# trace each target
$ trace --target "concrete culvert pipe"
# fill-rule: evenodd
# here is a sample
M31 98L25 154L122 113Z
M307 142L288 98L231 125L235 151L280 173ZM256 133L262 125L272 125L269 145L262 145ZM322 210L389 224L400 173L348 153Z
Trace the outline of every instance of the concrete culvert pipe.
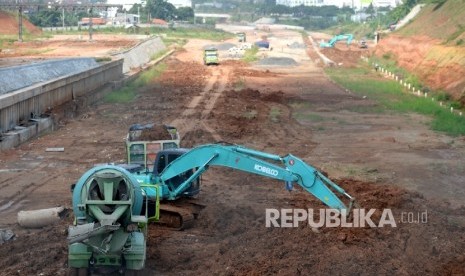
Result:
M18 212L17 219L20 226L27 228L39 228L56 223L60 220L60 213L64 211L64 207L57 207L53 208L43 209L38 210L22 211Z

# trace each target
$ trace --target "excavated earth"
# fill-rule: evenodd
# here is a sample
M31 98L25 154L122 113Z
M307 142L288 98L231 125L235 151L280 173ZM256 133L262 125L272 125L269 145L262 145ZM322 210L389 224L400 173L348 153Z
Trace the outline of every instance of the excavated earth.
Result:
M459 46L456 47L446 46L438 39L433 39L427 36L418 36L404 37L392 35L381 40L374 54L380 57L389 57L396 60L398 65L406 69L417 76L431 89L448 91L455 99L465 102L465 65L465 50Z
M14 35L18 34L18 24L17 17L13 14L16 14L11 12L0 11L0 26L2 26L1 33L4 35ZM35 26L27 20L28 19L23 18L23 26L24 30L22 31L28 32L34 34L38 34L42 33L41 29Z
M372 218L377 223L384 207L392 210L397 226L351 228L329 227L312 228L303 223L295 228L266 228L264 211L268 208L311 208L317 210L325 206L299 187L288 193L281 182L225 168L210 168L203 178L202 190L196 201L205 206L192 228L181 231L171 231L150 224L145 274L176 275L291 275L330 274L372 275L379 274L412 275L463 275L465 271L465 208L459 204L449 202L443 193L423 195L415 185L404 185L403 179L427 183L426 192L434 188L417 170L403 170L406 165L388 154L371 156L375 148L402 152L409 151L396 131L409 122L411 130L417 130L438 143L446 138L431 132L422 123L405 116L360 115L351 109L377 104L351 94L331 83L311 59L300 61L297 67L274 68L253 67L238 61L224 61L218 66L206 67L201 64L200 53L208 41L193 40L166 60L166 69L160 77L138 91L135 100L122 104L102 102L93 105L71 104L51 110L59 129L1 154L0 165L0 228L13 229L17 238L0 245L0 275L64 275L68 274L66 232L73 219L71 211L66 212L59 223L40 229L23 229L15 223L18 210L45 208L61 205L71 209L70 185L95 163L124 162L125 154L123 140L129 127L136 123L160 123L178 126L182 137L181 145L187 147L220 141L239 144L281 155L292 153L326 173L356 199L362 208L376 210ZM367 168L381 162L387 164L364 172L347 168L363 159ZM409 213L416 215L427 212L427 221L406 223L403 216ZM345 131L345 136L355 133L369 137L362 141L348 141L337 136ZM457 137L453 145L435 149L463 151L463 139ZM417 161L424 161L428 151L418 147L412 150ZM65 152L45 152L46 147L65 147ZM431 177L441 177L442 172L433 170ZM392 129L393 134L386 135L385 129ZM304 57L310 49L301 49ZM386 175L387 169L398 174ZM464 189L456 188L459 195Z

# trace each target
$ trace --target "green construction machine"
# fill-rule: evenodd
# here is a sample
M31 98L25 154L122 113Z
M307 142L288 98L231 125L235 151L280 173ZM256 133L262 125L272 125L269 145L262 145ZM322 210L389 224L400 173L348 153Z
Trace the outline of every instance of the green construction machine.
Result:
M240 32L236 34L238 41L239 42L246 42L246 34L244 32Z
M147 124L135 124L130 127L125 141L127 157L127 163L141 165L143 169L148 169L153 167L153 163L155 160L156 154L161 150L165 150L173 148L179 148L180 144L180 135L176 127L167 125Z
M219 64L218 51L216 48L209 48L204 50L204 55L203 59L204 65L217 65Z
M314 196L329 207L348 214L354 205L354 199L340 187L314 168L291 154L281 156L252 149L237 145L220 143L201 145L191 149L181 148L162 149L156 153L153 164L148 168L143 168L143 164L104 165L95 167L86 172L74 186L72 200L75 223L69 227L68 236L69 247L68 264L73 275L91 275L95 273L118 273L122 275L133 275L142 271L145 265L148 222L157 222L163 219L162 206L170 202L176 202L192 198L200 192L201 175L213 166L222 166L282 181L290 192L297 183L301 188ZM190 224L195 215L180 211L179 218L181 224ZM345 204L340 197L348 198Z
M147 216L142 215L143 203L143 192L135 177L122 167L112 166L100 166L92 169L84 174L74 187L73 196L73 210L75 217L75 224L68 229L68 264L70 268L70 275L91 275L95 273L114 273L130 275L135 274L144 268L146 256Z
M350 45L353 39L353 35L351 34L341 34L334 36L332 39L327 42L321 42L320 45L321 48L333 48L338 41L345 40L348 46Z

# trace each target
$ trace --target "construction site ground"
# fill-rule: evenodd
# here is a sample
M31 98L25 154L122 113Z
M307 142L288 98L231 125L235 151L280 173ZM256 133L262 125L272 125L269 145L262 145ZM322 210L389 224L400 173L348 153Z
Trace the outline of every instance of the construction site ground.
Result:
M39 62L48 59L57 59L67 57L108 57L112 54L126 50L134 46L143 39L148 37L145 35L109 35L93 34L92 41L89 41L89 36L84 32L73 35L56 35L50 38L24 42L22 43L16 42L9 44L4 44L0 53L0 67L12 66L16 65L27 64L33 62Z
M13 230L17 238L0 245L0 275L67 275L67 227L73 222L72 211L67 212L59 223L40 229L23 229L16 222L17 211L63 206L71 208L70 186L93 164L125 161L124 139L130 124L158 122L177 126L182 136L181 145L185 147L224 141L282 155L292 153L321 170L358 200L363 209L377 208L373 217L376 222L384 208L392 209L398 227L385 226L381 228L312 228L302 223L298 228L265 228L265 209L270 208L326 208L319 201L298 187L292 192L286 192L284 183L226 168L212 168L204 175L201 193L195 200L205 206L192 228L181 231L173 231L150 225L149 231L146 270L147 275L263 275L276 274L283 275L338 274L361 275L385 274L404 275L463 275L465 271L465 209L463 205L465 166L465 141L463 137L451 137L428 130L428 118L415 114L370 113L357 111L377 103L342 89L327 78L312 48L288 48L294 42L303 43L300 33L289 31L274 31L270 38L274 51L259 51L260 57L291 57L298 65L260 66L223 58L218 66L203 66L201 53L204 46L211 45L212 41L192 40L165 60L167 68L160 77L138 91L135 100L122 104L100 102L90 106L83 106L73 103L52 110L59 129L0 154L0 228ZM354 48L341 52L334 49L326 52L329 57L351 60L360 54L360 49ZM427 223L405 223L401 215L427 212ZM64 147L64 152L45 152L49 147ZM260 33L247 33L251 42L260 38ZM234 39L226 42L238 44Z

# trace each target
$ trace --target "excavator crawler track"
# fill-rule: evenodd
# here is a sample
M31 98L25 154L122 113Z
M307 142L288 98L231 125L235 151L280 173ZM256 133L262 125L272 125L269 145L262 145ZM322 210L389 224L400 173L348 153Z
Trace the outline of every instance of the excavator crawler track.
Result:
M158 226L180 231L181 230L188 229L192 227L200 212L205 206L195 203L189 200L182 200L182 199L175 202L162 202L160 206L160 216L159 221L154 224Z

